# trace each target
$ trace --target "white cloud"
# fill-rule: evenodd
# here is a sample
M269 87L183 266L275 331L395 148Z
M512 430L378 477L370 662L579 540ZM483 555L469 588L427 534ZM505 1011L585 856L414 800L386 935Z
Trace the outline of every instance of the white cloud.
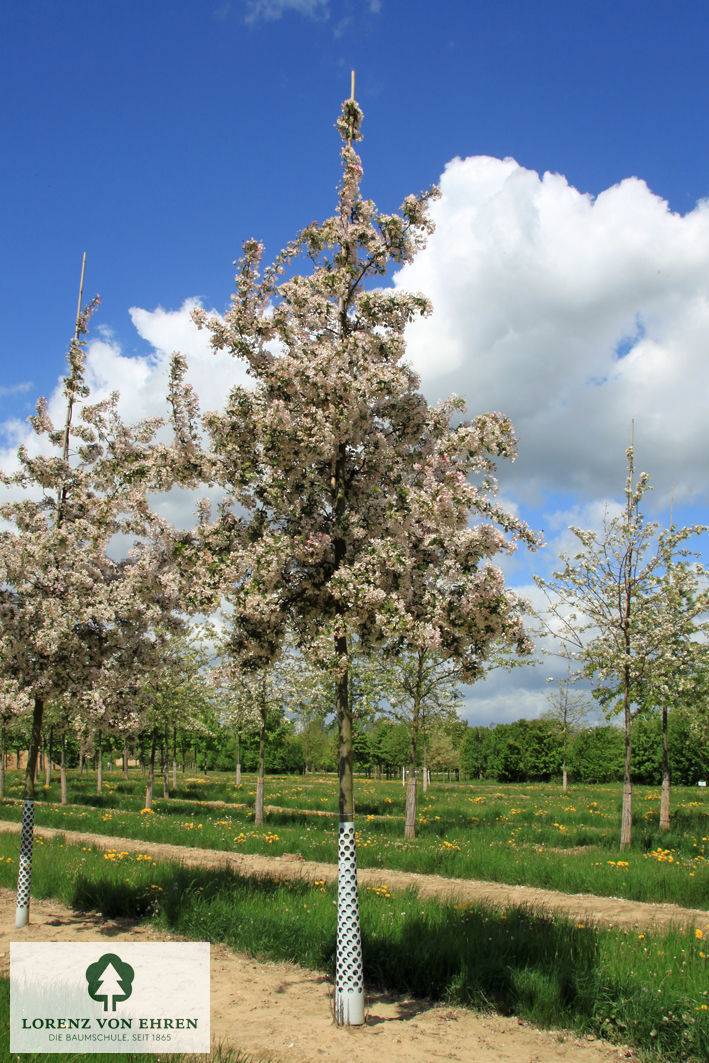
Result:
M642 181L631 177L594 198L576 191L560 175L533 173L509 159L477 157L450 161L441 179L442 198L432 208L437 228L426 249L394 278L397 287L425 292L434 302L434 315L410 327L407 350L430 396L454 390L468 397L471 414L496 408L511 416L520 440L520 458L502 477L504 490L531 504L539 504L542 491L575 492L581 497L605 497L623 491L625 448L630 440L631 419L635 417L638 466L666 491L674 479L676 499L691 501L705 495L705 457L709 444L709 423L705 414L709 369L706 347L709 324L706 278L709 272L709 203L701 202L688 216L675 215Z
M100 339L90 340L87 346L85 377L90 390L89 402L97 402L117 390L120 394L120 412L125 423L133 424L145 418L167 415L166 398L170 359L173 351L180 350L188 359L187 381L195 388L203 411L222 407L232 386L248 382L244 366L226 353L214 354L209 345L209 333L196 329L190 313L198 303L190 298L177 310L131 308L130 315L138 334L152 346L149 356L127 356L110 332L104 330ZM17 468L16 449L23 442L31 456L47 449L47 437L37 437L27 422L12 420L3 425L9 444L0 451L0 466L8 472ZM200 492L176 491L158 501L157 509L180 528L193 524L197 497L216 498L216 490ZM65 402L60 380L48 400L50 415L56 425L64 422ZM3 490L2 498L9 497L9 491Z
M0 398L4 397L13 396L27 392L32 388L32 382L26 381L14 385L6 386L0 386Z
M167 311L160 307L152 311L135 307L130 310L131 319L140 336L150 344L156 353L156 369L162 376L166 374L173 351L180 351L188 360L188 382L193 385L199 397L202 411L223 408L227 395L233 386L247 384L249 379L243 363L224 352L214 353L210 348L208 330L199 330L192 321L191 312L198 303L194 298L184 301L179 310ZM166 394L166 387L162 387L161 395ZM213 310L209 313L217 317L217 312Z
M253 23L261 20L270 21L279 19L287 12L295 12L309 18L327 17L329 13L329 0L246 0L246 22Z
M455 391L468 397L471 414L497 408L510 415L520 438L520 457L512 467L500 462L501 496L508 510L546 498L544 524L548 548L531 557L535 572L550 566L559 548L573 552L577 544L567 527L599 528L605 500L622 495L631 418L635 419L637 470L648 470L657 489L647 500L662 504L674 480L676 502L706 500L706 454L709 449L707 337L709 333L709 204L703 203L684 217L675 214L638 179L629 179L593 198L576 191L560 175L537 175L509 159L453 159L442 176L442 199L433 206L437 229L426 250L396 276L396 286L425 292L434 301L434 315L410 329L408 350L430 398ZM176 348L188 357L190 378L204 410L221 407L232 385L249 381L242 364L209 348L208 333L197 331L189 315L196 302L188 299L178 310L132 308L131 317L138 334L152 347L148 357L128 357L109 333L89 342L86 372L94 400L118 388L127 423L163 412L170 355ZM552 672L549 663L498 674L470 689L464 712L473 723L535 717L546 708L544 678ZM192 522L195 494L183 491L162 501L163 512L182 528ZM27 425L16 421L3 425L14 446L0 454L2 468L12 468L16 443L37 444ZM510 582L530 580L523 553L499 560ZM288 4L276 1L253 8L313 13L317 3ZM55 422L63 420L63 399L58 386L49 403ZM533 585L517 589L539 606L540 592Z

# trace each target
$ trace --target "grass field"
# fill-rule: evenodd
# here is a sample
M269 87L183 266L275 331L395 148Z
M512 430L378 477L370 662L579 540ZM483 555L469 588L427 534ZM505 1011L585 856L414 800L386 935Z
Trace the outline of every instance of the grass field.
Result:
M671 832L658 830L660 791L637 786L634 796L633 844L629 850L619 851L620 786L571 786L566 794L553 784L505 785L486 783L439 784L420 798L416 840L408 842L403 839L404 791L400 782L357 779L356 790L359 865L542 887L570 893L586 893L707 909L709 894L709 795L706 790L675 789ZM70 776L70 806L59 805L58 781L39 791L35 820L40 825L205 848L268 854L299 853L305 858L335 863L337 846L336 787L334 777L273 777L266 779L266 802L280 810L267 813L263 829L253 827L254 778L248 778L237 788L229 775L179 776L177 789L169 799L155 799L152 812L143 811L144 781L136 771L127 782L115 771L107 774L103 792L97 795L95 776ZM19 773L10 772L0 818L18 821L22 810L12 795L22 793Z
M603 929L521 909L494 910L475 905L422 900L413 892L397 893L383 887L361 890L361 913L365 976L369 985L523 1017L540 1026L560 1026L638 1046L651 1058L667 1062L709 1059L709 972L706 939L702 931L680 930L658 933ZM76 908L102 912L106 917L137 916L192 939L222 942L260 958L290 960L330 973L334 966L335 890L322 882L249 879L227 871L201 870L152 860L147 853L106 852L67 844L61 837L35 845L33 895L55 897ZM13 888L17 870L17 836L0 835L0 885Z
M707 941L701 929L661 933L603 929L514 908L502 913L475 905L422 901L415 893L398 894L384 886L360 890L366 978L373 986L521 1016L541 1026L561 1026L633 1044L651 1059L676 1062L709 1059L709 974ZM659 790L636 787L632 848L619 852L620 788L616 786L572 787L564 795L558 785L439 784L420 798L416 840L403 840L404 791L400 782L356 780L359 866L433 873L647 901L660 901L707 909L709 894L709 796L702 790L677 789L673 796L673 825L670 833L659 832ZM231 874L155 862L148 854L72 847L59 838L35 845L33 894L58 898L79 909L101 911L106 917L135 916L195 939L223 942L259 957L290 960L331 973L334 964L335 892L323 882L247 879ZM127 780L112 771L98 795L95 776L70 775L70 806L59 805L58 782L39 790L35 819L37 825L195 847L271 855L299 853L306 859L336 862L336 784L333 776L271 777L266 782L266 804L273 806L261 829L252 824L256 780L247 776L239 788L228 775L181 776L170 799L155 798L152 812L143 808L145 781L137 771ZM17 835L0 836L0 884L14 889L17 873ZM20 819L21 774L9 772L0 818Z

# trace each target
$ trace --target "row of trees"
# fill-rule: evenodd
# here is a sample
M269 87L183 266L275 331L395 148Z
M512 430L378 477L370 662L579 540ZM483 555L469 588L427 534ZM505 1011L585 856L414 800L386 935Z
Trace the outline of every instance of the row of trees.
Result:
M196 730L174 726L157 734L157 759L163 776L163 796L168 797L177 786L176 772L234 772L239 783L242 771L280 774L336 771L338 753L337 728L323 716L304 725L302 720L289 719L270 705L261 748L261 727L240 731L224 724L209 705ZM484 779L505 782L562 781L564 761L564 735L555 718L545 717L489 727L470 726L452 713L431 719L416 762L419 780L427 772L460 779ZM606 783L623 780L625 754L623 729L616 726L577 727L566 741L566 766L572 783ZM391 718L380 718L356 724L354 740L354 770L371 777L401 779L402 771L410 766L411 725ZM147 778L146 792L152 790L149 779L153 729L145 730L131 740L70 735L65 744L67 767L94 769L101 792L101 764L106 763L127 774L127 763L137 764ZM695 741L691 715L678 711L670 715L668 730L668 753L674 784L690 786L709 776L709 744ZM637 783L660 786L663 772L662 720L657 715L635 719L632 728L632 777ZM20 720L8 731L6 744L17 764L29 746L29 726ZM40 754L40 775L48 785L60 753L51 728Z
M417 725L431 652L467 681L479 677L491 646L499 642L527 651L519 606L490 559L516 541L536 542L532 532L494 503L494 459L514 456L515 441L508 419L493 413L464 423L458 398L432 408L420 392L418 377L404 360L404 327L430 307L423 296L378 288L390 267L410 260L431 229L427 208L436 191L406 197L398 213L384 214L360 194L362 164L354 148L363 118L352 89L336 125L342 139L342 176L335 215L305 229L264 272L262 244L246 241L230 308L223 320L196 313L197 324L210 330L213 347L245 361L252 385L232 389L224 409L201 417L183 358L175 355L170 379L171 441L160 438L156 421L129 428L119 419L117 398L89 406L83 371L87 315L79 311L65 385L65 425L54 425L42 402L32 425L48 441L51 457L20 450L18 471L3 481L26 496L3 504L2 515L11 527L0 534L0 616L4 705L31 707L32 729L26 777L17 925L28 922L34 779L46 704L63 700L67 719L99 730L143 728L162 699L165 636L179 627L182 612L228 608L222 676L214 684L239 695L240 711L261 716L260 745L265 743L266 705L281 683L280 664L289 647L306 648L330 678L338 733L340 840L336 1012L339 1023L364 1021L357 905L353 786L352 652L355 644L408 654L413 666L409 691L414 717L410 762L415 766ZM178 534L158 518L150 497L177 484L198 489L217 484L223 495L215 518L204 503L196 530ZM151 722L151 772L161 725ZM415 822L415 776L411 775L409 822ZM131 544L115 561L116 543Z
M230 308L222 319L194 311L216 351L226 350L246 364L250 385L232 389L222 410L202 415L181 355L173 357L168 391L169 425L153 420L127 427L119 417L117 396L90 405L84 375L84 338L92 307L79 309L66 379L63 423L55 424L42 400L33 419L36 445L19 450L17 471L1 478L14 495L1 506L8 527L0 533L0 709L4 723L25 712L31 717L19 881L29 883L35 768L50 710L56 734L94 735L99 749L106 736L149 735L149 801L157 756L186 724L183 707L203 697L235 735L258 734L258 806L262 806L267 735L287 702L301 708L303 733L316 728L324 706L337 722L340 844L336 1012L339 1022L362 1022L363 1001L357 915L353 779L356 745L368 738L370 714L386 700L389 713L408 719L407 836L413 836L416 818L416 772L428 719L448 709L460 684L477 681L502 649L523 656L532 650L522 625L523 605L506 587L493 558L520 543L538 546L537 536L496 502L495 460L515 456L516 441L508 419L496 412L465 421L462 399L430 406L405 358L405 326L431 308L424 296L381 287L389 269L411 259L432 229L428 211L436 190L406 197L397 213L383 213L361 195L362 166L356 150L362 118L353 90L339 117L342 172L335 215L306 229L265 269L263 245L245 242ZM690 530L670 529L648 567L640 568L651 537L638 512L645 484L633 485L631 452L626 518L605 542L577 531L583 550L550 582L548 625L566 644L577 673L597 678L596 690L609 713L622 704L626 726L626 806L629 810L632 717L666 701L678 675L690 677L704 600L695 589L700 573L680 558ZM195 529L179 532L158 516L153 499L176 486L222 492L215 514L202 501ZM184 669L185 613L223 611L209 660ZM28 921L30 886L18 892L18 926ZM624 811L623 844L630 838Z

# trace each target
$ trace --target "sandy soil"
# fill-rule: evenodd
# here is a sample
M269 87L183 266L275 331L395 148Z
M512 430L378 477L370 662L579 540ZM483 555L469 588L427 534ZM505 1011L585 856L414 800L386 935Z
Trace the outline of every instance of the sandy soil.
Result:
M437 1063L442 1060L463 1063L598 1063L636 1058L628 1049L610 1046L594 1039L580 1040L571 1034L538 1030L523 1021L381 994L370 994L365 1027L338 1029L332 1019L332 983L329 977L287 964L261 963L221 946L211 946L211 1017L213 1042L231 1044L254 1057L280 1063L312 1063L322 1058L337 1063L385 1059L389 1063ZM421 895L482 901L501 906L521 904L563 912L581 921L620 925L664 926L672 922L709 928L709 913L666 905L651 905L585 895L569 896L549 891L491 883L366 869L360 871L360 884L386 884L393 888L416 887ZM9 967L9 945L12 940L59 941L82 940L170 940L175 938L127 920L109 921L96 914L74 912L55 901L32 901L30 925L22 930L14 930L15 893L0 890L0 971L5 974ZM46 837L63 834L68 842L151 853L156 858L173 859L189 865L228 867L243 873L334 880L337 870L331 865L307 862L295 855L273 858L235 854L43 828L36 831ZM16 824L0 823L0 830L19 830Z
M594 1039L582 1041L572 1035L539 1030L520 1020L476 1014L463 1009L432 1005L425 1001L376 994L369 997L365 1027L337 1029L332 1018L332 983L328 977L288 964L261 963L221 946L211 946L211 1029L213 1042L234 1045L258 1060L267 1059L273 1063L312 1063L322 1059L332 1063L374 1062L383 1059L390 1063L438 1063L446 1060L461 1063L602 1063L636 1059L628 1049L607 1046ZM176 940L171 936L126 920L108 921L96 914L76 913L55 901L32 900L30 925L22 930L14 930L15 894L0 889L0 974L8 974L10 941L65 941Z

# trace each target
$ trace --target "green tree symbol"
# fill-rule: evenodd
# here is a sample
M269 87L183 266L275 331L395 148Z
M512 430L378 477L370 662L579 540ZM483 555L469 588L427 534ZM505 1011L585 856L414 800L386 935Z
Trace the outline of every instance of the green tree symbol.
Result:
M134 976L134 969L114 953L106 953L86 969L86 976L88 987L88 992L91 998L97 1001L103 1001L104 1011L110 1010L115 1012L116 1002L123 1001L129 998L132 992L132 984Z

